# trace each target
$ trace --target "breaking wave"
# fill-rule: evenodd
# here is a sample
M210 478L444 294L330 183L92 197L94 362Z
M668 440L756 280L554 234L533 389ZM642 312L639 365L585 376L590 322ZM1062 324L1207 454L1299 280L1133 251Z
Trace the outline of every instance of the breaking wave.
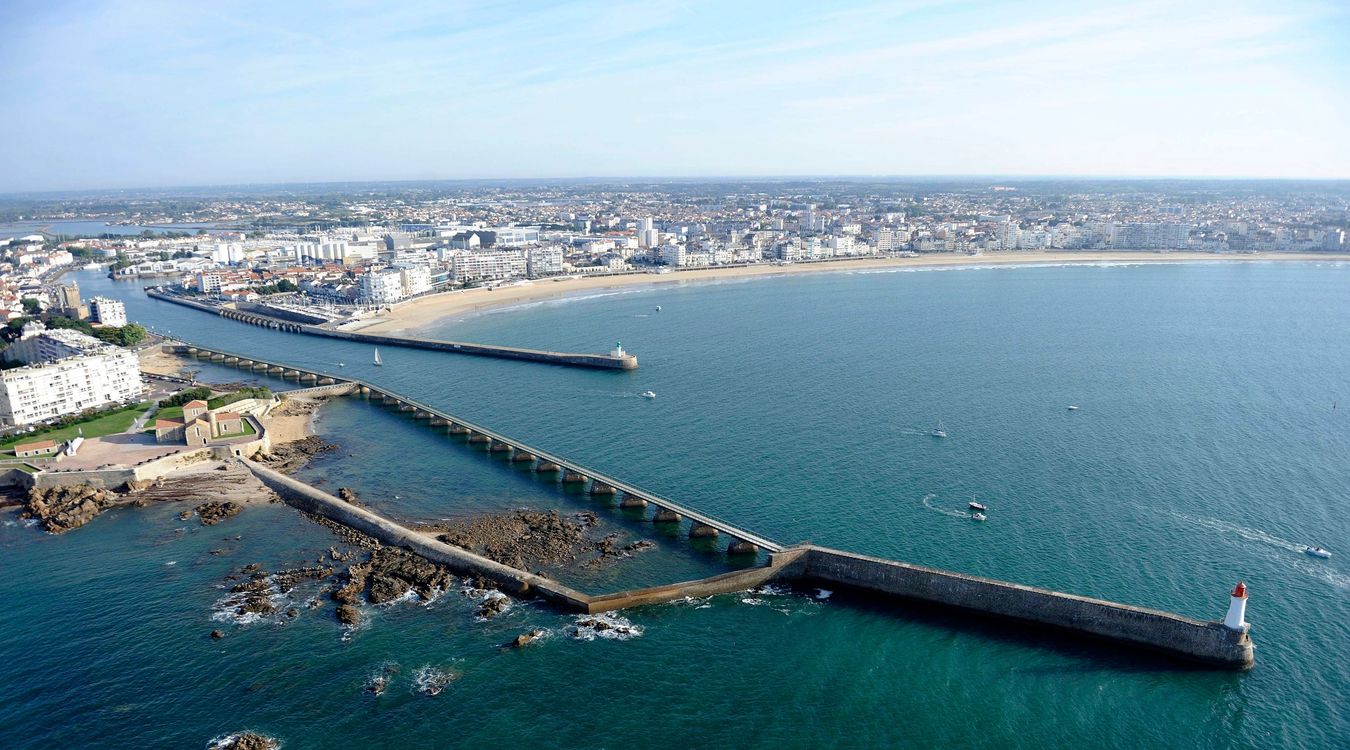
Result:
M642 636L644 629L621 616L612 614L578 615L575 623L566 630L567 634L576 640L590 641L600 638L614 640L626 640Z

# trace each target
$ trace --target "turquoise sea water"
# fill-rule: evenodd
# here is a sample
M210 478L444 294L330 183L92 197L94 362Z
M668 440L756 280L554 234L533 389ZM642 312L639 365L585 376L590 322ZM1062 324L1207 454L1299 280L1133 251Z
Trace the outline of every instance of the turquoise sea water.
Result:
M574 617L522 602L501 621L475 623L472 604L452 593L425 607L408 602L374 610L365 627L345 634L324 608L286 624L223 625L210 618L222 576L253 560L275 566L311 560L333 540L282 506L257 507L210 529L175 520L176 507L119 510L61 538L0 524L0 683L10 686L0 708L0 744L9 747L199 747L220 733L249 727L280 737L288 747L635 746L856 747L1343 747L1350 736L1350 567L1350 522L1344 517L1350 478L1350 324L1350 267L1334 264L1176 264L834 274L657 288L541 303L440 323L426 332L463 339L600 352L619 338L642 362L634 373L597 372L389 348L383 369L371 367L369 347L266 331L143 298L136 288L82 273L82 290L125 297L131 316L204 343L361 376L785 541L813 542L1211 618L1221 617L1234 582L1247 581L1258 665L1246 674L1215 672L955 614L811 593L734 595L626 612L643 634L628 640L575 640L565 633ZM306 469L305 479L355 487L365 500L404 518L437 518L520 505L597 510L614 531L658 539L660 550L577 582L591 592L724 570L720 554L674 539L362 401L340 401L320 415L320 429L344 448ZM424 665L458 670L463 676L434 699L414 694L410 675ZM402 671L381 699L361 695L360 683L390 662ZM535 648L502 653L497 646L532 626L552 632ZM973 493L992 509L985 525L954 515ZM1341 553L1318 561L1298 551L1307 542ZM941 418L951 436L942 441L926 433Z

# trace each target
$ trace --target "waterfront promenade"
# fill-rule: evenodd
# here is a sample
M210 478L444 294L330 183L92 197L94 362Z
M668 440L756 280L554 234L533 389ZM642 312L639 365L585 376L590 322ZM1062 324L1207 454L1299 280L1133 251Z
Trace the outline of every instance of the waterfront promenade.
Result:
M413 548L460 571L492 577L520 593L537 592L568 607L595 612L740 590L772 580L814 582L847 588L871 596L918 602L1090 637L1118 645L1150 649L1223 668L1244 669L1253 664L1253 645L1245 626L1236 629L1167 612L802 544L789 546L475 424L374 384L191 344L167 344L171 351L256 371L264 371L313 385L306 392L360 395L382 403L513 462L528 463L535 473L579 488L594 496L619 496L621 508L654 508L651 523L687 524L688 537L726 537L725 553L732 556L756 555L754 567L701 580L594 596L562 587L557 590L531 573L504 567L443 545L367 510L355 515L350 505L295 480L275 477L260 467L254 468L261 478L299 507L357 527L388 543Z

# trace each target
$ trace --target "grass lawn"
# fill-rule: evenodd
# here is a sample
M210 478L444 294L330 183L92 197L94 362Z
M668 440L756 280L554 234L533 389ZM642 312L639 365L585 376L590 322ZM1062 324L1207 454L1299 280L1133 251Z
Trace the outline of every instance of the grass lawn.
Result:
M224 438L246 436L256 434L256 431L247 420L241 420L242 429L240 432L228 433L222 433L219 437Z
M90 438L125 432L150 405L148 402L104 414L87 421L67 426L10 437L0 443L0 451L11 452L16 444L45 440L66 441L78 435L82 429L85 438Z
M181 419L183 416L183 406L164 407L159 409L154 416L155 419Z

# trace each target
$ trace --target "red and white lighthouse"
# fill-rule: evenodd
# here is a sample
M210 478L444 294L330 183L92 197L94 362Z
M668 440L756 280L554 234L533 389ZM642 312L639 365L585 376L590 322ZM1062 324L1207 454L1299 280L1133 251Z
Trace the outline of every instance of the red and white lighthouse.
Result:
M1239 581L1232 593L1229 608L1223 622L1226 627L1235 630L1245 630L1248 625L1245 621L1245 611L1247 603L1247 594L1245 583Z

